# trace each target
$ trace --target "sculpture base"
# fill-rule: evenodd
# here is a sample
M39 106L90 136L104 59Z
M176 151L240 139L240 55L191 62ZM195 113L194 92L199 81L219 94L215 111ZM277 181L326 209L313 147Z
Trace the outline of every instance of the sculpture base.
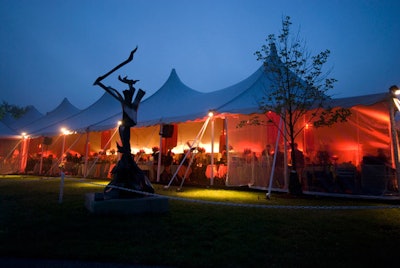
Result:
M150 214L155 214L166 213L169 211L169 207L168 198L165 197L147 196L137 198L121 199L114 199L104 200L103 193L89 193L85 195L85 206L90 212L94 214L109 215L127 215Z

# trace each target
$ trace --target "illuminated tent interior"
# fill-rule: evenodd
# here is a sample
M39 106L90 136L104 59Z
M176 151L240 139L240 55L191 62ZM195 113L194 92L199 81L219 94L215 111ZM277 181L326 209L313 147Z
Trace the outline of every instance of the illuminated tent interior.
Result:
M383 175L387 176L381 184L381 193L386 191L384 183L390 184L387 180L392 180L396 184L393 172L396 168L391 133L389 111L388 94L370 95L362 101L356 102L349 106L343 102L347 99L340 100L344 108L350 108L352 114L345 123L338 123L333 126L316 128L311 125L299 125L298 127L304 126L296 140L300 149L305 155L306 163L313 169L323 168L318 157L319 152L327 152L330 156L331 165L348 171L352 177L354 183L362 184L362 171L365 158L376 156L378 149L383 150L386 156L388 156L392 173ZM262 152L268 144L274 149L277 137L277 127L279 119L275 118L272 122L258 126L250 125L245 127L237 128L239 122L249 120L252 115L237 114L236 116L227 115L228 125L227 131L231 148L230 161L236 172L230 172L228 181L229 185L248 185L259 188L266 188L269 184L269 177L271 170L263 159ZM350 189L337 189L320 187L320 191L358 192L355 185ZM281 185L273 182L276 187L287 188L287 181L281 181ZM278 144L282 151L285 145L281 138ZM264 115L259 115L261 119ZM305 171L302 175L306 176Z
M288 184L283 171L276 167L271 169L271 159L267 160L262 153L268 144L274 152L276 144L282 152L286 148L282 138L277 143L279 118L275 116L273 122L259 125L249 125L238 127L240 122L248 120L255 115L265 119L259 108L258 101L265 95L270 83L262 66L251 75L240 82L227 88L207 93L197 91L183 84L174 69L165 83L152 95L142 101L139 107L138 125L131 129L131 143L132 151L141 167L147 170L153 181L160 178L154 172L152 148L157 147L165 154L169 149L177 156L187 151L196 140L200 131L207 121L209 111L213 111L214 115L210 121L203 136L192 152L197 156L192 166L193 172L190 181L195 181L197 177L203 176L202 184L218 184L232 186L247 186L264 189L272 185L273 189L287 191ZM365 193L376 194L386 194L390 180L392 188L396 182L392 173L396 169L390 119L391 99L388 93L383 93L332 100L331 106L350 108L352 114L347 122L328 127L316 128L310 125L300 125L304 127L296 141L303 152L310 169L304 168L303 189L313 191L351 193L363 193L362 188L379 188L377 192L371 191ZM121 118L121 105L108 94L104 93L97 101L85 109L79 110L66 99L53 111L18 125L18 119L12 123L18 133L26 132L30 139L18 139L20 157L25 159L26 170L38 172L38 167L33 166L31 159L53 156L50 174L57 174L62 155L77 159L73 160L74 174L92 177L109 177L109 171L117 159L116 144L119 139L117 131L118 122ZM317 179L319 170L324 168L317 162L318 154L322 151L329 153L331 166L347 171L351 186L338 188L327 187ZM382 181L377 177L368 180L380 180L377 184L363 180L363 164L366 157L376 155L378 149L382 149L390 159L391 173L385 170ZM160 132L165 125L171 125L175 127L170 137L160 137ZM39 164L39 170L49 170L49 162ZM4 159L16 154L3 151L1 155ZM24 160L20 162L18 171L23 171ZM62 133L60 128L66 128L69 133ZM108 163L105 167L99 168L100 163ZM2 143L6 137L2 134ZM87 154L88 158L79 158Z

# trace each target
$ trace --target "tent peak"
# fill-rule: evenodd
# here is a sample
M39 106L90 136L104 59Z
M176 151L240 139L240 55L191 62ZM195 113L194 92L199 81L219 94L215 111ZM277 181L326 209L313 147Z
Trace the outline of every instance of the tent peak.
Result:
M178 79L180 82L180 79L177 73L175 68L172 68L171 72L170 73L169 78L166 80L174 79Z
M71 102L67 99L69 98L65 97L64 98L61 103L66 103L70 104Z
M176 68L172 68L171 73L170 73L168 78L166 82L164 83L166 84L175 83L184 85L184 84L178 75L178 74L175 69Z
M270 44L270 56L272 57L276 57L278 56L277 47L276 49L276 45L274 42Z

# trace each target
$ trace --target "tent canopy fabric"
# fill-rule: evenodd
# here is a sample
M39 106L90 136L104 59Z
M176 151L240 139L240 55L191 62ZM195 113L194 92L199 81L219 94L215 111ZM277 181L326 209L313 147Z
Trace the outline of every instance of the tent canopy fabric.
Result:
M360 105L366 106L370 106L381 102L386 102L390 100L391 95L390 95L388 91L387 93L380 93L367 95L350 97L342 98L335 98L331 100L328 104L332 107L336 107L349 108Z
M215 110L221 105L235 96L245 89L249 83L248 80L253 79L253 76L237 84L224 89L206 93L194 90L183 83L176 73L175 69L173 69L169 77L162 87L154 94L142 102L139 110L138 123L139 126L143 126L152 125L160 123L174 123L187 121L191 121L205 117L210 110Z
M261 112L259 106L259 102L262 98L266 96L267 92L269 89L270 81L266 76L263 67L260 67L247 81L247 88L238 95L228 101L217 108L217 111L221 113L237 113L246 114L257 113Z
M11 114L6 114L4 118L3 117L2 122L10 128L16 131L20 129L24 126L29 124L37 120L42 117L43 117L43 114L38 111L34 106L30 105L31 106L28 106L26 111L21 117L17 119L10 115Z
M31 136L40 136L53 135L60 132L59 127L55 133L54 127L61 121L75 114L81 110L71 104L67 98L64 98L62 102L53 110L49 112L45 115L36 120L33 121L28 124L23 126L19 130L26 133Z
M268 93L271 83L262 65L249 77L233 85L220 90L209 92L203 92L197 91L184 84L178 76L176 70L172 70L166 82L152 95L141 102L138 112L138 127L156 125L161 123L165 124L201 120L205 118L210 110L222 114L244 114L261 113L259 103ZM79 132L108 130L115 127L122 116L121 104L105 92L97 101L85 109L81 110L75 107L66 99L55 109L43 116L34 108L29 109L27 114L18 120L13 121L9 119L3 120L7 126L19 133L23 131L35 136L57 135L62 127ZM369 95L334 99L328 104L334 107L341 107L348 108L359 105L369 105L388 100L389 93L378 93ZM1 132L1 136L6 134Z
M122 115L121 104L116 101L114 97L107 93L104 93L97 101L88 107L59 122L54 130L55 132L62 125L75 131L80 133L88 131L97 131L110 129L115 127L122 116L118 116L118 119L107 125L104 125L103 129L95 126L117 115Z
M138 111L138 127L191 121L202 120L207 116L209 111L219 114L246 114L261 113L260 104L270 93L273 84L271 77L275 74L266 70L263 64L252 74L238 83L219 90L208 92L202 92L195 90L184 84L178 76L176 70L172 70L167 80L155 93L141 102ZM41 136L58 134L61 127L65 127L72 131L80 132L108 130L115 127L122 116L121 104L105 92L97 101L85 109L81 110L75 107L66 99L55 109L43 116L31 109L24 117L14 122L8 118L5 122L8 127L18 132L26 132L30 135ZM359 105L369 105L388 100L388 93L382 93L363 96L336 99L332 99L329 104L332 107L339 107L348 108ZM283 64L278 55L274 45L266 60L279 68L283 68ZM293 77L297 80L302 77Z
M195 90L184 84L178 76L176 70L172 70L167 80L155 93L141 102L138 111L138 127L156 125L161 123L165 124L201 120L205 118L210 110L220 114L249 114L262 112L259 104L269 95L274 81L271 77L274 73L268 72L262 64L252 75L233 85L222 89L210 92L202 92ZM44 116L35 115L33 110L26 117L15 122L10 122L6 125L14 124L11 128L17 131L23 131L35 136L53 135L59 133L61 126L77 132L100 131L114 128L122 116L121 104L108 94L104 93L99 100L84 110L80 110L74 106L66 99L55 109ZM378 102L387 100L389 94L373 94L373 95L334 99L329 103L333 107L343 107L348 108L358 105L371 105ZM276 49L273 45L270 54L266 60L279 68L284 68ZM302 78L290 73L297 80Z
M206 93L194 90L183 83L177 74L175 69L172 70L168 79L159 90L152 95L141 102L138 113L138 127L155 125L161 123L165 124L189 121L193 121L204 118L211 111L215 111L226 102L239 95L258 80L262 74L262 67L260 67L253 75L236 84L223 89ZM111 117L92 126L92 128L97 130L108 129L114 126L117 121L121 119L121 112L117 112Z
M140 104L138 116L138 126L153 125L162 122L168 123L173 120L186 121L194 117L198 117L198 114L202 107L198 100L204 93L194 90L182 83L175 70L173 69L167 81L162 85L160 89Z
M7 138L16 139L21 137L20 135L11 129L6 125L4 123L0 122L0 129L1 137L3 138Z

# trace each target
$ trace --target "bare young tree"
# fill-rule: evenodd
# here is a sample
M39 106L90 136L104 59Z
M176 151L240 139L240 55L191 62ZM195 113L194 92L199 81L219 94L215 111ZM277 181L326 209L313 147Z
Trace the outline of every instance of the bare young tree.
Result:
M289 192L301 193L301 188L296 170L295 143L296 138L302 131L306 123L313 124L315 127L330 126L337 122L344 122L351 113L348 109L329 107L329 102L332 98L326 93L333 88L337 79L329 78L330 71L324 71L323 67L327 61L330 54L329 50L322 51L318 54L313 56L306 50L305 43L299 38L299 34L292 35L290 31L291 22L289 15L282 19L282 28L281 33L276 37L273 33L266 38L267 44L263 45L260 51L256 51L257 60L262 61L267 75L271 83L271 87L265 89L264 97L258 102L262 112L263 110L268 118L268 111L273 111L282 119L285 127L282 130L286 141L290 144L291 148L292 168L290 176L289 187ZM303 121L307 113L306 122Z

